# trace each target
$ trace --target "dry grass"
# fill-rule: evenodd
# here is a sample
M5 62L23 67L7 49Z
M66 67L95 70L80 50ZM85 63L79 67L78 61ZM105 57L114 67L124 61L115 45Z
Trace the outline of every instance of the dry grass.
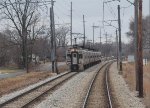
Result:
M24 70L22 70L17 68L9 67L0 67L0 73L4 74L5 73L13 73L18 71L19 72Z
M145 98L145 102L149 108L150 106L150 61L149 64L146 66L144 66L144 88L145 96L146 100Z
M133 90L135 87L135 75L134 64L132 63L127 63L129 64L126 63L124 64L123 65L123 75L125 79L131 90Z
M61 73L69 70L68 66L64 65L66 66L60 66L58 70L60 74Z
M12 91L14 91L20 88L25 87L29 85L39 81L48 77L52 76L52 73L46 72L48 73L38 72L39 73L35 72L31 72L31 73L20 76L13 78L9 78L0 80L0 96L4 94L8 93Z
M27 87L27 86L35 83L46 78L56 75L57 74L55 74L51 72L31 72L29 73L24 75L18 76L14 78L1 79L0 82L0 96L4 95L5 94L9 93L13 91L18 90L22 88ZM60 66L62 67L58 67L60 68L58 69L60 73L61 73L67 70L67 67L65 66Z
M123 75L127 84L128 84L131 90L135 90L135 67L134 63L125 63L124 65L123 63L123 68L124 72L123 70ZM149 108L150 106L150 61L148 65L143 67L144 71L144 97L145 103Z
M7 73L15 73L16 71L20 72L18 71L23 71L21 70L16 70L4 69L5 70L0 70L1 75L2 74Z

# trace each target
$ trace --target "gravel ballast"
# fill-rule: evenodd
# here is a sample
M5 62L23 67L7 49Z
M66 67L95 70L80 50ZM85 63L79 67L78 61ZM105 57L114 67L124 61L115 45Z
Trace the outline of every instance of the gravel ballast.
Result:
M145 108L145 105L143 105L142 101L139 97L138 99L136 93L134 93L130 91L128 86L121 75L118 74L117 66L116 63L113 63L110 69L110 80L113 88L114 94L115 95L117 100L115 101L118 101L121 106L121 108Z
M61 87L57 90L55 91L47 97L46 98L44 101L39 104L34 106L34 108L80 108L83 102L83 96L84 98L87 90L87 88L89 83L96 72L100 67L100 65L96 65L91 68L86 70L87 71L81 72L77 75L67 82Z

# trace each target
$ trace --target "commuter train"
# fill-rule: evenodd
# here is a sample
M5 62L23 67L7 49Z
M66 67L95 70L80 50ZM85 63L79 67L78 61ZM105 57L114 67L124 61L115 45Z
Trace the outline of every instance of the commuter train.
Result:
M101 52L97 52L86 50L85 50L78 48L71 48L67 50L66 56L66 60L67 64L72 72L75 71L82 71L87 68L95 64L100 63L102 59Z

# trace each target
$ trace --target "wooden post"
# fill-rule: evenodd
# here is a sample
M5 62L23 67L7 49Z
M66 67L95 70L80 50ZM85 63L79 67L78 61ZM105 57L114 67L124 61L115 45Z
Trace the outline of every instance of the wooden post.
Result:
M139 32L138 35L138 59L137 57L138 61L138 64L139 76L138 75L139 79L139 97L143 97L143 56L142 41L142 36L143 38L142 33L142 0L139 0L139 19L138 23L139 21L138 25L139 23L138 32Z

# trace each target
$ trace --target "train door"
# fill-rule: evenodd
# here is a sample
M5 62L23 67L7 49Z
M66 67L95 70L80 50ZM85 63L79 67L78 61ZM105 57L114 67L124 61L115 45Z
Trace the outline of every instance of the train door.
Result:
M77 58L77 53L73 53L72 56L72 64L74 64L74 65L78 64L77 61L78 61Z
M71 70L73 71L77 71L78 69L78 61L79 63L78 54L77 52L72 52L71 56L72 54L71 59Z

